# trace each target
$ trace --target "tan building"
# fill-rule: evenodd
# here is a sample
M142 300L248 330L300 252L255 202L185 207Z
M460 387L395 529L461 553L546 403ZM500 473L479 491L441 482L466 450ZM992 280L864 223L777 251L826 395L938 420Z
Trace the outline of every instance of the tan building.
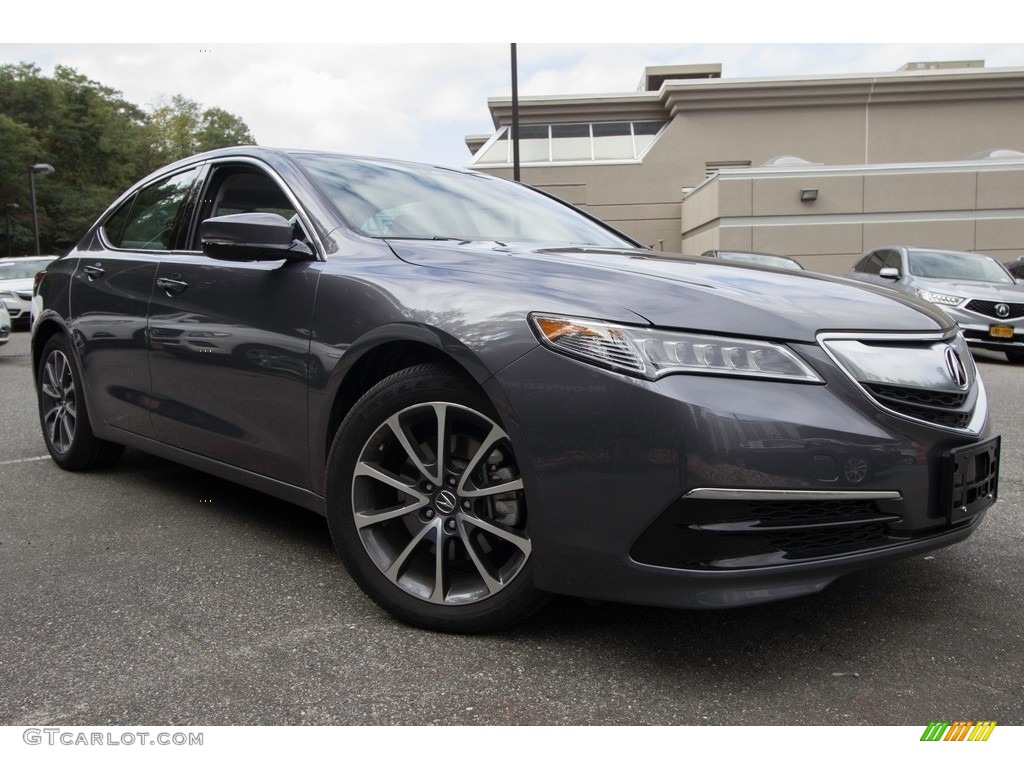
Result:
M644 243L665 250L695 254L712 248L765 251L797 256L808 268L843 274L863 251L881 244L896 243L985 252L1004 260L1024 253L1024 68L985 68L982 61L913 63L894 73L793 78L722 79L720 65L647 67L637 93L527 98L519 100L522 180L582 207ZM496 131L492 136L466 138L474 157L469 167L511 178L511 98L488 100Z

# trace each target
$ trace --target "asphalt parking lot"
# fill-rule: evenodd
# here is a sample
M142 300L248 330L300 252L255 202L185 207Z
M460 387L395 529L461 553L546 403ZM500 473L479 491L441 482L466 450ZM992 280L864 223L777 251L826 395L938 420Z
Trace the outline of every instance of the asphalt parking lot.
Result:
M0 725L384 725L388 724L581 725L924 725L935 719L995 720L1004 725L1024 725L1024 603L1021 385L1024 368L1011 366L999 354L978 354L1003 446L1000 501L972 539L948 549L845 577L820 595L764 606L715 612L683 612L559 599L533 620L501 635L469 637L435 635L398 624L364 597L335 558L325 522L312 512L135 451L109 470L65 473L49 460L39 433L26 332L16 332L0 354Z

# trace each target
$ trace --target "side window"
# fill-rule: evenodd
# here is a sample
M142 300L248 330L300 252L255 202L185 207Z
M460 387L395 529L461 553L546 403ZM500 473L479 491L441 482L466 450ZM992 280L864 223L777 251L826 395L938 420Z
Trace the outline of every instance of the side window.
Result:
M277 182L256 167L249 165L226 165L214 169L201 197L199 221L219 216L254 212L278 214L293 223L293 238L307 241L294 206ZM193 248L199 251L198 236L196 232Z
M864 257L855 267L855 271L877 275L882 265L881 259L877 253L871 253Z
M106 239L110 244L116 247L120 247L122 240L122 235L125 222L130 213L133 206L138 195L133 195L118 208L102 225L103 232Z
M182 233L187 226L191 208L185 204L199 169L193 168L145 188L115 211L103 226L105 235L112 245L119 248L133 250L172 250L179 246Z
M895 268L902 274L904 271L902 266L902 262L900 254L898 251L889 250L881 253L884 260L883 267L886 268Z

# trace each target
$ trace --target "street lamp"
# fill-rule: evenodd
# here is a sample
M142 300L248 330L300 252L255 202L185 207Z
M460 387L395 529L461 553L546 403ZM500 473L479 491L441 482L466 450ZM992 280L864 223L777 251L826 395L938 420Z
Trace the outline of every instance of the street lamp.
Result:
M18 204L11 202L13 203L7 203L5 207L6 225L6 233L7 255L9 259L12 255L11 238L11 226L10 221L11 211L19 208Z
M41 255L39 237L34 177L37 175L48 175L54 172L53 166L48 164L38 163L29 167L29 177L31 204L35 245L35 253L37 256Z

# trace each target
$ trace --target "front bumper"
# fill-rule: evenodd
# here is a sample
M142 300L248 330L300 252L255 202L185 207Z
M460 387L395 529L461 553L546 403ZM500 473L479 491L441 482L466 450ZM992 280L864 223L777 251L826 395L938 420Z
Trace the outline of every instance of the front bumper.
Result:
M962 330L966 340L971 347L997 351L1011 351L1024 352L1024 317L1012 317L1001 320L992 309L988 314L971 311L962 307L955 308L943 308ZM972 299L966 306L980 305L981 309L988 309L990 305L995 306L994 302L981 303Z
M16 295L7 295L0 298L5 304L12 322L28 322L29 318L29 310L30 306L29 302Z
M654 383L604 371L539 348L502 371L491 383L497 400L507 402L506 426L517 447L526 486L536 585L548 591L597 599L673 607L721 607L763 602L819 591L839 576L856 569L952 544L970 536L995 498L995 468L982 498L954 519L941 481L950 451L991 437L984 419L979 435L965 434L898 417L871 403L816 345L802 351L829 383L824 386L693 375L668 376ZM799 493L798 504L787 506L765 496ZM987 408L983 391L978 408Z

